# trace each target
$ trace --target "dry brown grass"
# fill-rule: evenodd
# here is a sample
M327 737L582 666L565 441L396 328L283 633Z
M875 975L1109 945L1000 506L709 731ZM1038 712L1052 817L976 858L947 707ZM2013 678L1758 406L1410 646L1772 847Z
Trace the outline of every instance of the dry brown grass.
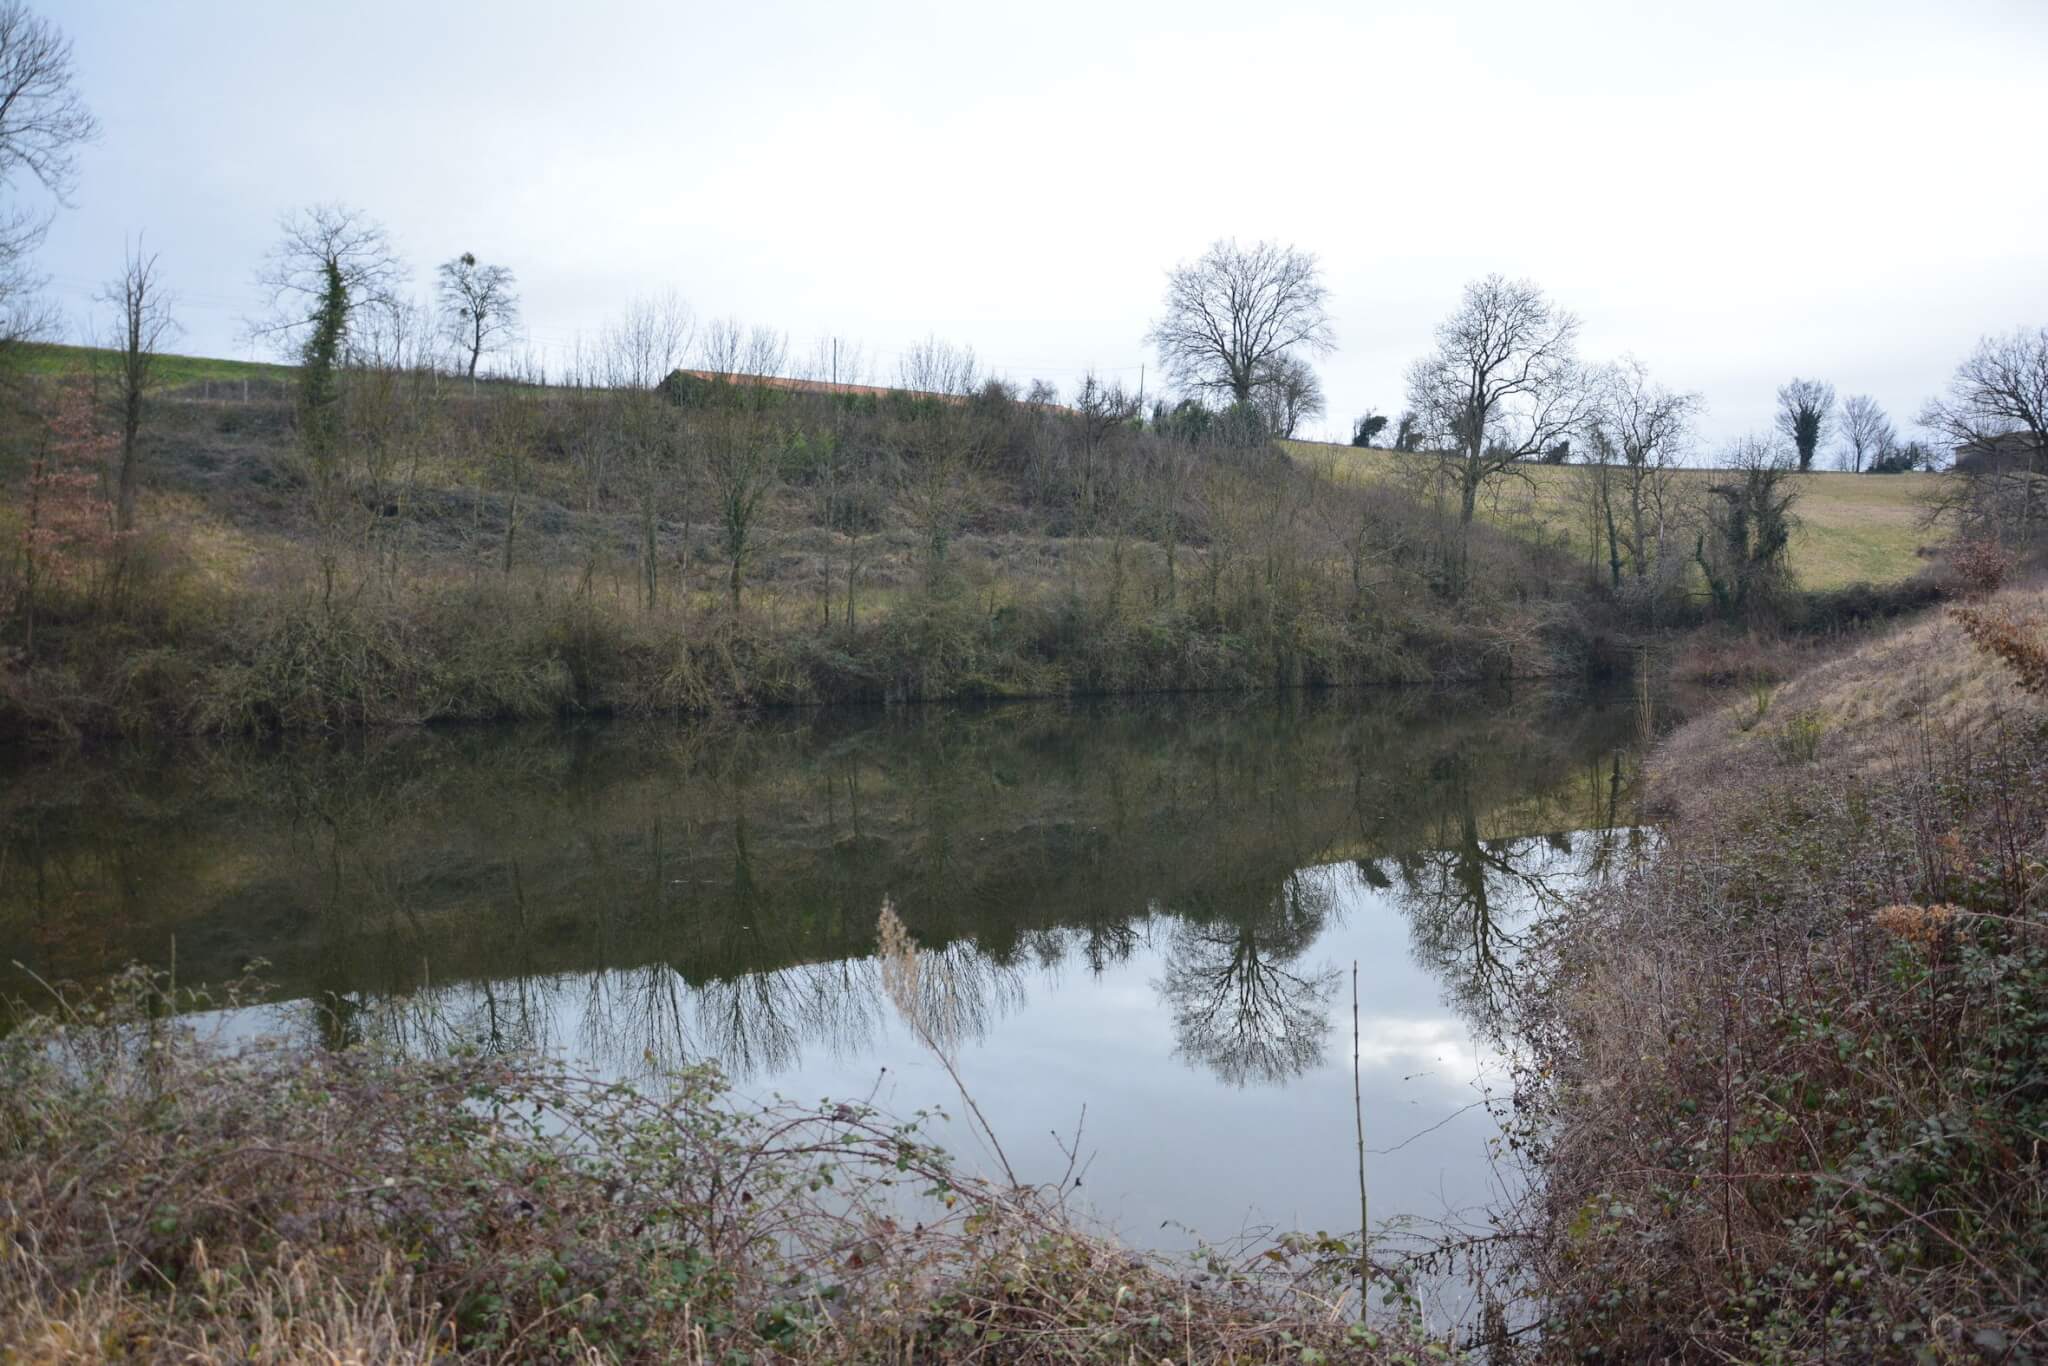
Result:
M246 1263L227 1271L214 1266L201 1254L192 1295L193 1311L180 1314L104 1276L45 1299L30 1291L24 1277L14 1297L0 1301L0 1331L7 1338L0 1359L38 1366L118 1360L201 1362L322 1363L326 1366L372 1366L377 1363L427 1363L448 1357L449 1337L433 1315L406 1301L411 1279L392 1264L381 1283L352 1288L316 1255L299 1255L259 1269ZM16 1282L0 1273L0 1286Z
M1650 765L1648 788L1652 807L1690 821L1738 797L1764 774L1785 767L1775 741L1793 717L1810 716L1822 731L1815 759L1830 771L1867 776L1889 771L1899 760L1901 737L1921 723L1964 734L1978 734L2010 713L2038 708L1969 641L1963 626L1945 613L1928 613L1848 649L1812 647L1796 673L1759 645L1746 665L1777 684L1763 706L1748 689L1684 726L1665 741ZM1988 601L1993 609L2024 617L2048 610L2048 588L2037 584L2006 588Z

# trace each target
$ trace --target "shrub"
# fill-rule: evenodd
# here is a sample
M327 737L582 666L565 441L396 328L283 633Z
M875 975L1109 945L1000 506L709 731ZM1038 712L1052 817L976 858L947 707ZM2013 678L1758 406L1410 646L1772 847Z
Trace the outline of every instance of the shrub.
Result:
M2016 563L2016 557L1995 540L1987 537L1962 540L1947 551L1948 570L1962 596L1974 598L1987 596L1999 589Z
M2039 633L2017 619L2008 610L1956 607L1950 612L1975 647L2006 664L2016 675L2021 689L2037 696L2048 697L2048 645L2044 645Z
M671 1072L649 1091L564 1071L540 1057L463 1055L431 1062L271 1040L231 1052L206 1042L177 1011L243 1002L175 989L167 979L133 970L93 997L68 996L55 1013L26 1014L0 1050L0 1339L38 1359L119 1354L157 1360L864 1360L1130 1362L1445 1358L1400 1324L1372 1333L1332 1299L1357 1261L1331 1263L1317 1242L1289 1239L1249 1266L1205 1256L1202 1281L1076 1229L1060 1207L1066 1188L1022 1189L963 1175L923 1135L924 1114L899 1122L862 1103L756 1109L735 1102L713 1070Z
M1542 1191L1514 1224L1521 1270L1544 1307L1545 1352L1559 1358L1832 1361L2015 1359L2041 1327L2048 1284L2048 1182L2037 1151L2048 1117L2048 926L2041 905L2048 820L2048 735L2014 724L1982 740L1928 733L1900 745L1902 763L1843 782L1791 772L1679 831L1657 860L1586 894L1537 938L1529 964L1539 985L1520 1007L1530 1053L1518 1078L1516 1139L1542 1158Z
M1819 715L1811 711L1803 711L1790 718L1772 737L1773 746L1781 761L1788 764L1801 764L1812 763L1818 755L1820 744L1826 732L1826 727Z

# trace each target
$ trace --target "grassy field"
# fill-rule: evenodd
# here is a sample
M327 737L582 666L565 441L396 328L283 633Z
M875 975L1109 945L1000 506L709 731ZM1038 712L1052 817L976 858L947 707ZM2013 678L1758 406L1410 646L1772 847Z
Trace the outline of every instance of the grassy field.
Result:
M156 359L156 383L159 388L174 389L200 382L237 382L245 380L288 381L295 375L295 367L271 363L165 354ZM115 354L99 348L50 344L31 344L23 347L19 362L24 373L43 376L58 375L113 361Z
M1797 476L1801 494L1795 509L1799 522L1792 545L1793 568L1802 587L1827 590L1858 582L1891 583L1910 577L1923 563L1917 548L1933 539L1919 526L1920 512L1937 476L1923 474L1878 476L1822 472ZM1482 497L1480 516L1509 530L1560 541L1589 557L1593 531L1576 485L1574 467L1530 465L1523 470L1527 479L1502 479ZM1395 479L1405 457L1392 451L1298 442L1290 444L1300 458L1330 461L1361 479ZM1715 470L1682 471L1682 479L1704 485L1714 477Z

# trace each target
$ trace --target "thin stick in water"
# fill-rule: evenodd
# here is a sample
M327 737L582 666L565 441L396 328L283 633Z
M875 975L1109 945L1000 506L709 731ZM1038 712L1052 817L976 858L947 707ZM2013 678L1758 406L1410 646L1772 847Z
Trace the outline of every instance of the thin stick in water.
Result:
M1363 1124L1360 1060L1361 1053L1359 1015L1358 965L1355 959L1352 968L1352 997L1354 1032L1354 1111L1357 1129L1357 1167L1360 1207L1359 1271L1361 1287L1360 1318L1363 1323L1369 1312L1370 1268L1369 1212L1366 1179L1366 1151Z

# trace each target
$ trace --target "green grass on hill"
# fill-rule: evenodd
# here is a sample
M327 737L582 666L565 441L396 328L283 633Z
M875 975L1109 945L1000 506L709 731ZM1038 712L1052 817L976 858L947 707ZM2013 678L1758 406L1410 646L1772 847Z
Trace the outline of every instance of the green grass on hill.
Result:
M296 374L296 367L272 363L164 354L155 359L157 388L173 389L204 381L222 382L247 380L290 381ZM116 354L101 348L37 343L23 346L17 361L24 373L50 377L111 362Z
M1908 578L1923 564L1917 549L1930 538L1919 525L1920 513L1937 476L1922 474L1876 476L1821 472L1798 476L1801 494L1795 509L1799 522L1792 545L1793 569L1803 587L1826 590L1860 582L1883 584ZM1502 479L1482 497L1481 517L1511 530L1537 532L1586 551L1591 533L1575 467L1534 465L1523 467L1527 478ZM1329 461L1363 479L1393 479L1404 457L1392 451L1298 442L1290 444L1300 458ZM1703 484L1714 478L1715 470L1683 470L1680 478Z

